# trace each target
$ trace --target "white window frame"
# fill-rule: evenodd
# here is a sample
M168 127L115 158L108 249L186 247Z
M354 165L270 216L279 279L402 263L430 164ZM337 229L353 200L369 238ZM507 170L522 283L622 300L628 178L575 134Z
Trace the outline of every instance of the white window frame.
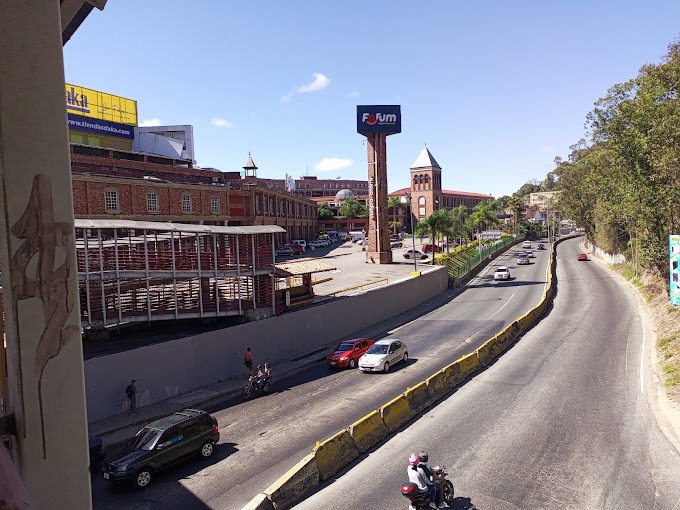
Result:
M116 213L120 212L120 204L119 193L117 189L107 189L104 191L105 207L105 211L111 213Z
M183 213L192 213L193 211L193 202L191 194L187 193L183 193L181 199L181 208Z
M212 195L210 201L211 199L211 212L214 213L220 213L220 205L219 196L215 195Z
M152 213L156 213L160 212L159 201L159 196L157 192L153 191L146 192L146 198L147 212Z

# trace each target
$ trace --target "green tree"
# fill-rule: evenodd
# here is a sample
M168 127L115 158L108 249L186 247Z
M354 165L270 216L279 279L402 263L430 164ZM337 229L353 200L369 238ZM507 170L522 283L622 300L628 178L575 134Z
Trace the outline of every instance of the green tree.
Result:
M393 234L397 235L396 234L397 230L401 225L401 223L399 221L393 220L389 222L389 229L390 227L393 231Z
M321 219L327 219L335 217L334 213L328 204L324 202L323 202L318 205L318 218Z
M395 227L391 226L394 221L396 220L396 216L397 212L403 205L399 196L393 196L388 198L388 209L390 212L391 217L390 228L394 228L394 232L396 233L396 229L401 225L399 224Z
M350 197L343 201L340 207L339 212L340 216L348 219L357 218L362 211L362 207L355 197Z
M496 214L494 211L490 202L486 201L480 203L473 208L472 212L467 219L467 223L472 231L475 231L479 234L486 228L497 225L499 222Z

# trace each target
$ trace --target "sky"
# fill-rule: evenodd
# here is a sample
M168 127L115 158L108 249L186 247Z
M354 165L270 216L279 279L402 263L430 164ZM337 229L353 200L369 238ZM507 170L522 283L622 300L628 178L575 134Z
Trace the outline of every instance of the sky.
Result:
M247 1L109 0L103 11L94 10L64 48L66 82L137 100L140 125L191 124L194 128L196 164L226 171L240 171L250 152L262 178L315 175L319 178L367 179L367 150L364 137L356 133L356 105L401 104L402 132L387 138L388 184L390 191L409 186L409 169L425 144L442 168L442 188L501 196L511 194L530 179L544 180L556 156L567 157L570 146L585 136L585 116L612 85L634 78L643 64L661 62L669 44L680 36L680 3L676 0L556 0L472 1L436 0L310 1L253 0Z

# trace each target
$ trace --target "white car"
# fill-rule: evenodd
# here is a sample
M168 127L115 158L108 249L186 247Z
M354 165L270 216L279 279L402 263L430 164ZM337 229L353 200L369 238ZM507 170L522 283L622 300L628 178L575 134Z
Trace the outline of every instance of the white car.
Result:
M522 244L522 248L531 248L531 242L527 240L524 240Z
M421 259L427 258L427 255L416 249L411 248L406 250L403 253L403 257L406 259L416 258Z
M358 363L359 369L365 372L388 372L391 366L401 361L408 362L408 353L406 344L402 341L397 339L383 339L374 343L365 354L360 357Z
M317 239L312 241L309 243L309 246L315 248L319 248L328 246L329 243L326 241L321 239Z
M534 250L529 249L525 250L525 252L528 258L533 258L535 257L533 251Z
M510 278L510 274L509 269L505 266L500 266L498 267L497 267L494 273L494 280L509 280Z
M297 244L303 247L303 252L306 251L307 245L307 244L305 240L294 240L293 239L292 244Z

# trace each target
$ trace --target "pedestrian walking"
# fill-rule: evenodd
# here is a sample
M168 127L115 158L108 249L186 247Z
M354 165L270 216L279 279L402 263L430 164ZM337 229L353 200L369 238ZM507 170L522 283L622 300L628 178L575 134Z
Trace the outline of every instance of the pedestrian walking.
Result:
M249 373L252 372L253 362L253 355L250 347L247 347L247 348L244 354L244 364L247 368Z
M137 392L136 383L136 379L132 379L130 383L126 388L125 394L128 399L130 403L128 412L133 413L136 408L136 396Z

